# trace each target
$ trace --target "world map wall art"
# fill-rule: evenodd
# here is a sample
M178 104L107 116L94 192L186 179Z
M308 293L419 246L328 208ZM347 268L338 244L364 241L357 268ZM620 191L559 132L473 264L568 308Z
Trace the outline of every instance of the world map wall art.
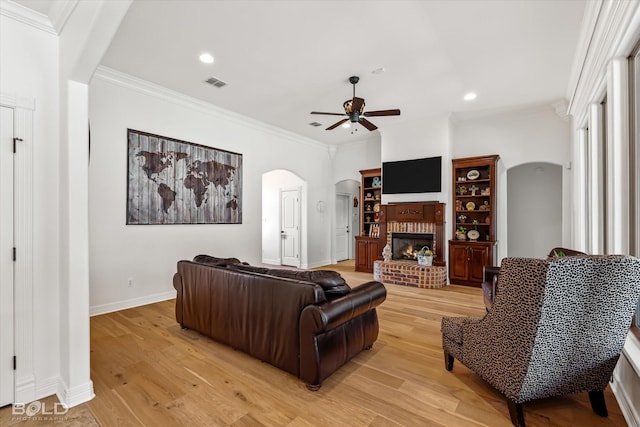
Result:
M135 130L128 129L128 158L127 225L182 224L242 224L242 154L191 143Z

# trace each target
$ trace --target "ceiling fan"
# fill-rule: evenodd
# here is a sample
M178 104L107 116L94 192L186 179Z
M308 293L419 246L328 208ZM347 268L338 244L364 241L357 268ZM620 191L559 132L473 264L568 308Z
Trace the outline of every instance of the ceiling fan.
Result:
M332 130L348 121L352 123L359 123L370 131L375 131L378 127L364 117L383 116L395 116L400 115L400 110L398 109L381 110L364 112L365 103L363 98L355 97L355 86L359 80L359 76L350 76L349 81L353 86L353 98L348 100L343 103L343 106L345 113L339 113L319 112L313 111L309 114L335 115L340 116L348 116L325 129L328 130Z

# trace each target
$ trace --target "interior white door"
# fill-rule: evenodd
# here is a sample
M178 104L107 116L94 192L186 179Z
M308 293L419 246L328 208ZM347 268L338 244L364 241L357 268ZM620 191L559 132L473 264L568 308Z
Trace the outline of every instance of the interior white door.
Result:
M281 190L281 265L300 267L300 189L294 189L292 190Z
M342 261L349 258L349 241L350 237L349 220L349 203L350 195L338 194L336 196L336 227L335 231L336 253L336 261Z
M14 241L13 226L13 165L14 161L13 150L13 109L5 107L0 107L0 257L0 407L13 403L14 399L14 371L13 367L14 345L14 275L13 252Z

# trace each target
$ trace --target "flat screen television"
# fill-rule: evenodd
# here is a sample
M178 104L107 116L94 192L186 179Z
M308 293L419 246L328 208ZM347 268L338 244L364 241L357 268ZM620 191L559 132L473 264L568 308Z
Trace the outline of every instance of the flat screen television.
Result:
M428 193L441 192L441 170L442 156L427 158L388 162L383 162L382 167L382 194Z

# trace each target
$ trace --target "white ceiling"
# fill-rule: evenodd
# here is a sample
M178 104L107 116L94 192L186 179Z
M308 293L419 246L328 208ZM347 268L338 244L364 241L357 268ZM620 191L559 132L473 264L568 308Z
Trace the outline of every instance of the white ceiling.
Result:
M442 114L508 108L553 102L567 97L569 78L587 0L458 0L392 1L222 0L134 0L102 62L106 66L310 138L331 144L344 143L370 134L361 125L355 135L348 129L323 130L341 117L309 115L311 110L341 113L343 102L353 96L348 76L361 76L355 93L366 100L365 111L400 108L403 114L398 117L374 117L370 119L384 133L385 126ZM213 75L229 84L219 90L202 82ZM205 50L214 55L216 61L210 65L200 63L197 56ZM479 95L475 101L465 102L461 97L471 90ZM21 4L45 4L36 0L21 0ZM323 127L308 126L313 120L322 123ZM380 75L371 72L381 67L387 70Z

